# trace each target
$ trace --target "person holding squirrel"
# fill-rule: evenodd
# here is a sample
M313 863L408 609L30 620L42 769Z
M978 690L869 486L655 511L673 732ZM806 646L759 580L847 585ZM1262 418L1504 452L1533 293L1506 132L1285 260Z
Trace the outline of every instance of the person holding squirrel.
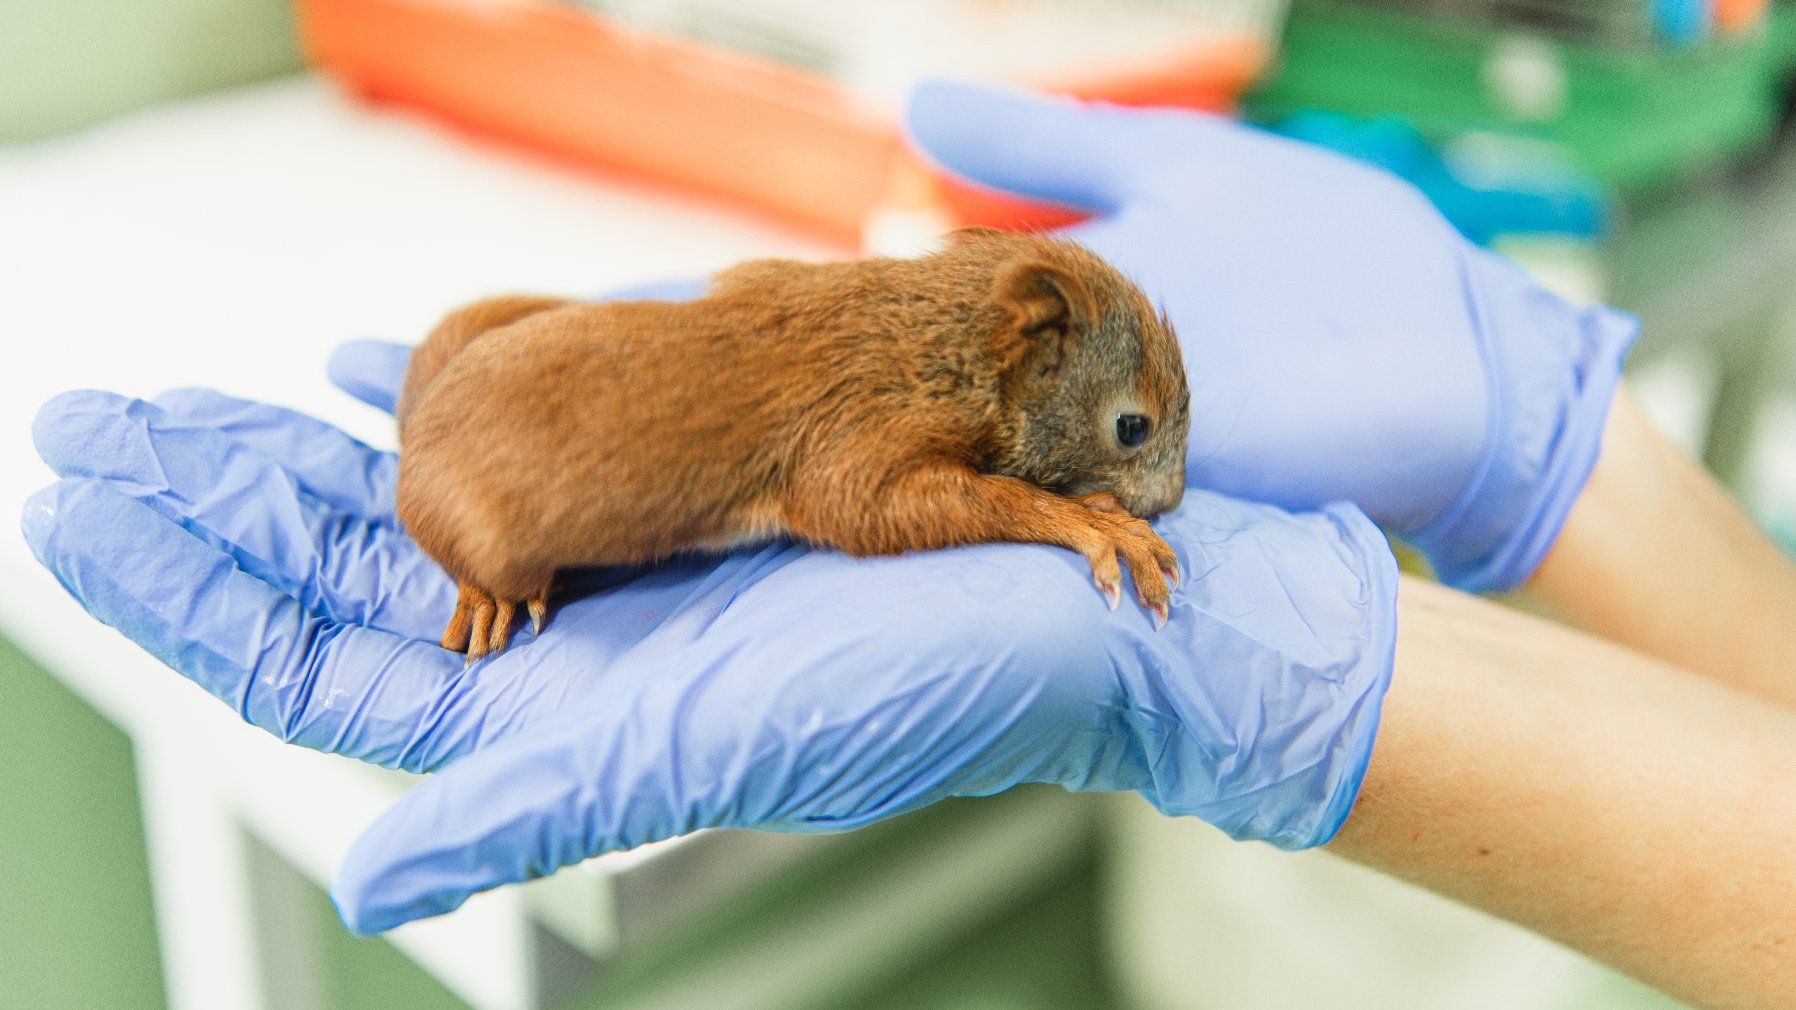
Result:
M457 587L406 535L394 517L396 461L307 416L193 389L142 402L95 392L64 393L39 413L38 450L62 478L28 502L22 527L36 555L93 614L288 742L434 775L407 793L349 850L332 892L347 925L368 933L455 908L474 892L542 875L580 859L709 826L831 831L1027 782L1139 794L1159 809L1289 849L1318 846L1510 919L1700 1007L1796 1005L1796 875L1780 870L1796 828L1796 720L1795 570L1694 463L1655 434L1618 380L1635 322L1605 307L1574 308L1459 236L1412 187L1381 171L1214 116L1093 106L961 85L927 84L911 97L906 126L923 153L974 182L1095 212L1066 235L1105 257L1166 309L1188 367L1190 425L1184 500L1153 523L1183 572L1161 631L1146 612L1111 614L1079 555L1047 546L1001 543L866 559L784 543L593 576L539 636L524 636L469 675L437 642ZM410 349L359 341L332 359L333 378L359 398L392 409ZM1443 584L1399 575L1380 526L1424 551ZM1561 621L1520 614L1471 594L1522 589Z

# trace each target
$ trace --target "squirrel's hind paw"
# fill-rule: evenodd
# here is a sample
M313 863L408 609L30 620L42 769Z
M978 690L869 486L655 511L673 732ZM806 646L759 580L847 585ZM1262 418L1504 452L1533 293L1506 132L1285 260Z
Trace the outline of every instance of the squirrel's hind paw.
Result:
M500 598L464 580L459 582L456 608L440 642L443 648L453 651L466 651L468 666L488 655L503 651L508 645L519 601ZM525 602L535 630L539 630L546 617L546 593Z

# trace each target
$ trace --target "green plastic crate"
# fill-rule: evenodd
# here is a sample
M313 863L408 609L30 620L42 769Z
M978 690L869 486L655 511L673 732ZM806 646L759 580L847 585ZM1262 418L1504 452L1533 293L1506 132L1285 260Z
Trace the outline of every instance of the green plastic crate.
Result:
M1764 30L1678 49L1609 46L1382 8L1312 0L1298 0L1287 23L1279 67L1247 97L1248 113L1266 121L1305 109L1327 109L1358 118L1400 117L1436 141L1478 131L1549 142L1576 167L1629 198L1679 181L1693 170L1734 158L1767 142L1777 125L1792 33L1791 10L1779 7Z

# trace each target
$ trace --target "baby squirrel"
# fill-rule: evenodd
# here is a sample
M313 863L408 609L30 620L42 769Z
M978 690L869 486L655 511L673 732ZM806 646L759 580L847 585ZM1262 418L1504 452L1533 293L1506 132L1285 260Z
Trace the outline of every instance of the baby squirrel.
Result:
M399 400L398 516L419 545L459 581L459 599L441 644L474 659L505 648L519 601L541 631L553 575L563 567L633 564L787 536L865 556L993 541L1055 543L1083 554L1113 610L1119 600L1120 554L1142 602L1163 625L1177 556L1141 519L1178 505L1184 489L1189 394L1179 348L1169 324L1137 287L1087 249L1071 243L980 229L952 233L947 249L918 259L876 259L820 264L773 260L747 262L716 276L707 295L691 302L587 302L522 296L484 300L449 315L414 353Z

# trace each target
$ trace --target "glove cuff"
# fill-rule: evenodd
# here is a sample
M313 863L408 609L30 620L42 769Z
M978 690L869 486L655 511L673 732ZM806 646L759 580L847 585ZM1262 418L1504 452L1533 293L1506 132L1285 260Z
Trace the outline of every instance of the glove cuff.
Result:
M1515 265L1482 250L1471 249L1464 265L1479 343L1491 384L1488 397L1491 408L1484 455L1460 499L1429 525L1409 537L1426 554L1442 582L1471 593L1514 589L1530 576L1550 549L1595 465L1609 409L1621 376L1621 365L1639 330L1636 318L1601 305L1578 308L1541 289Z
M1165 814L1198 816L1238 840L1264 841L1289 851L1325 844L1339 831L1355 802L1367 770L1394 664L1398 568L1382 531L1354 506L1338 502L1313 513L1274 516L1270 523L1326 526L1299 539L1300 554L1285 553L1276 537L1253 538L1255 550L1216 563L1274 572L1273 584L1282 598L1232 614L1211 609L1211 631L1178 647L1197 660L1234 660L1225 676L1244 679L1237 686L1163 698L1178 726L1209 727L1204 733L1180 733L1151 739L1153 786L1140 792ZM1210 608L1195 588L1207 575L1195 575L1190 605ZM1294 624L1302 629L1287 638L1267 632ZM1212 695L1218 690L1235 696L1220 703ZM1237 725L1222 713L1248 714ZM1323 542L1328 545L1322 554L1309 553Z
M1336 710L1341 716L1336 748L1339 758L1326 782L1325 799L1313 824L1305 825L1265 839L1280 848L1294 850L1324 845L1335 837L1347 820L1366 776L1382 716L1382 706L1393 673L1396 642L1396 599L1399 583L1397 563L1382 532L1356 508L1332 505L1326 510L1341 528L1344 542L1362 558L1365 579L1366 617L1364 645L1356 671L1335 686L1343 695Z

